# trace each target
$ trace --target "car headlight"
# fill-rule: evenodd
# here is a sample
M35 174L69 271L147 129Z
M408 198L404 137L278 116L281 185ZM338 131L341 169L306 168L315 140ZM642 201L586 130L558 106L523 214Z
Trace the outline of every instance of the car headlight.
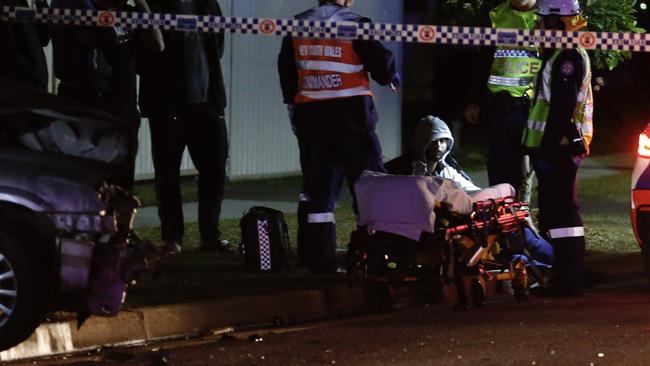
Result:
M117 222L117 226L118 230L128 231L132 229L133 223L137 209L140 205L140 202L131 194L117 185L113 185L103 182L97 186L97 190L99 198L107 207L106 215L114 216Z
M93 213L63 213L57 212L50 214L57 229L69 233L113 233L117 231L117 225L115 217L109 215L105 212Z
M645 130L640 136L639 138L639 142L638 153L640 157L649 158L650 158L650 138L648 135L649 130Z

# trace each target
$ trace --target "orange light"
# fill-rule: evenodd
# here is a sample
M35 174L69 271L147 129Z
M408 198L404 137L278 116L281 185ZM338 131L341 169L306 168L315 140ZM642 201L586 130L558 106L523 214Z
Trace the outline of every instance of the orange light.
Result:
M650 158L650 138L645 132L640 135L639 140L639 145L638 152L641 157L643 157Z

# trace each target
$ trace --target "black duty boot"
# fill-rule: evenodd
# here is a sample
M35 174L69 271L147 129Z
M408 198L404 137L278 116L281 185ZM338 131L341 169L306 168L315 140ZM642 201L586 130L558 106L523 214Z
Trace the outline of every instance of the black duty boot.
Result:
M583 296L584 258L584 238L565 238L553 240L554 252L553 278L551 279L550 294L554 296L564 297Z

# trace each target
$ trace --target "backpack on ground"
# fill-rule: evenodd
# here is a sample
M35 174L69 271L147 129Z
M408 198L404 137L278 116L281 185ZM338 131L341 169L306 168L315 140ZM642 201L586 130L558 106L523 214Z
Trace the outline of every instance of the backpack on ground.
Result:
M276 272L285 270L289 268L290 246L287 226L282 212L271 208L257 206L252 208L244 215L240 221L241 235L240 251L244 254L246 268L251 271L266 272L272 271Z

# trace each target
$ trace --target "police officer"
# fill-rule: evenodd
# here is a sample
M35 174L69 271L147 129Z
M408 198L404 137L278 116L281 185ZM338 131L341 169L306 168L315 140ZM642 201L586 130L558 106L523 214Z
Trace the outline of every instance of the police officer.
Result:
M305 219L300 221L300 227L303 238L308 247L303 256L312 273L331 273L337 269L335 257L336 241L334 209L344 177L352 188L363 170L384 171L379 141L374 129L378 119L368 74L381 85L400 84L393 54L378 42L285 37L278 60L278 65L284 101L292 112L291 120L299 143L304 192L302 204ZM296 16L300 20L346 22L369 22L370 20L350 11L353 0L319 0L317 6Z
M522 201L530 202L531 187L533 175L528 157L524 155L521 145L521 137L528 117L529 101L532 96L535 77L540 69L541 63L537 49L531 47L525 48L501 46L495 50L487 85L488 95L482 112L489 124L488 153L488 176L490 185L509 183L516 189ZM530 30L534 28L538 19L535 9L538 0L508 0L490 11L490 19L494 28L505 28ZM470 104L466 109L464 117L469 122L474 124L478 122L479 110L478 104Z
M554 248L555 254L552 294L563 296L578 296L582 294L583 260L585 247L584 228L577 199L577 172L589 148L593 133L592 117L593 113L590 60L584 48L563 50L544 50L542 71L538 77L527 126L524 133L523 144L531 153L531 160L539 181L540 229L545 232ZM576 31L586 26L586 20L580 16L581 11L578 0L542 0L539 5L538 13L542 18L542 28L552 30Z

